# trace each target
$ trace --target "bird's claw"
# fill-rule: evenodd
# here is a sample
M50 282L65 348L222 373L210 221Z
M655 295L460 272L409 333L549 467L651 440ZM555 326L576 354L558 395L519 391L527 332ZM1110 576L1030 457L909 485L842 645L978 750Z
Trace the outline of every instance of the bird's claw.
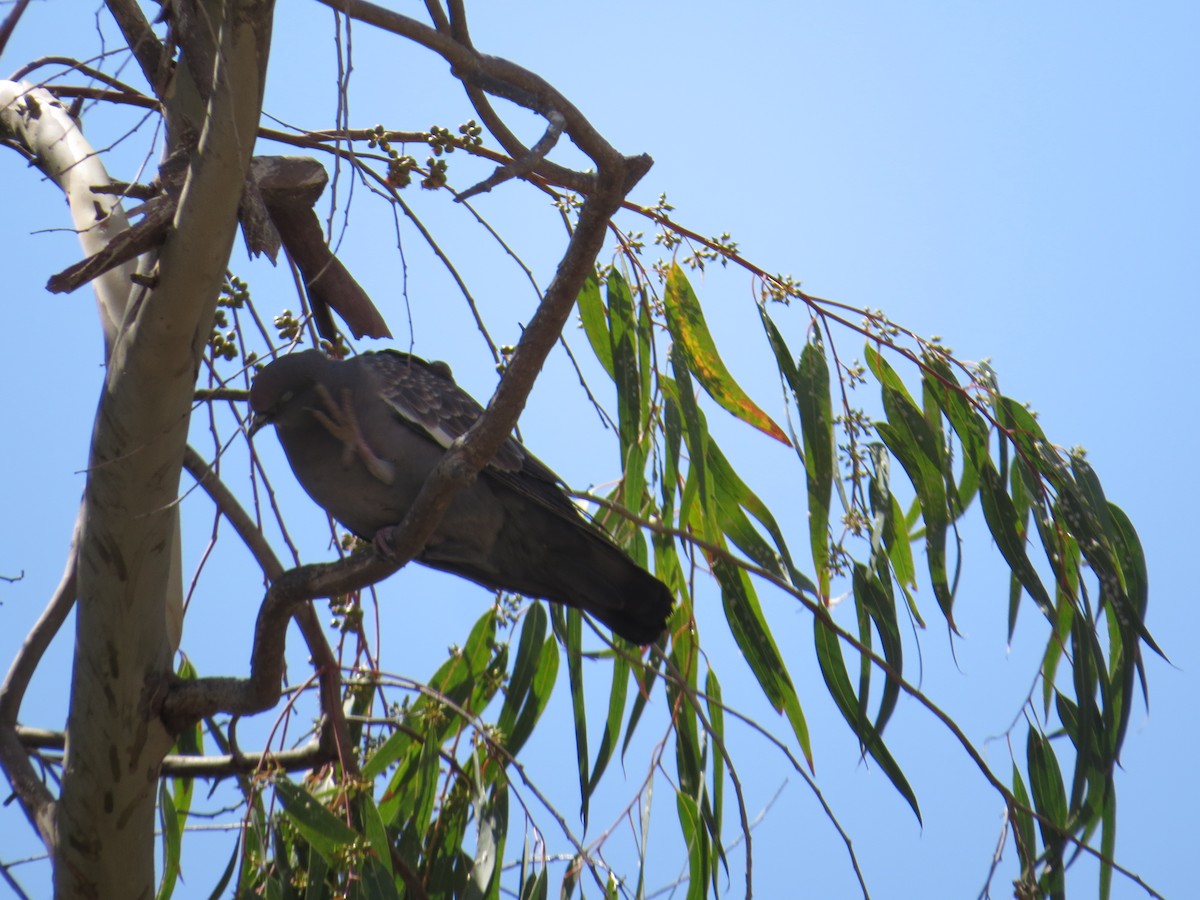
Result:
M328 413L315 408L311 412L315 419L343 444L342 461L343 466L349 466L357 453L373 477L386 485L392 485L395 479L395 466L376 455L367 443L354 412L351 389L344 388L340 405L323 384L318 383L314 388L327 408Z
M393 562L397 557L396 547L394 539L399 528L398 524L384 527L377 531L372 540L372 544L376 554L386 562Z

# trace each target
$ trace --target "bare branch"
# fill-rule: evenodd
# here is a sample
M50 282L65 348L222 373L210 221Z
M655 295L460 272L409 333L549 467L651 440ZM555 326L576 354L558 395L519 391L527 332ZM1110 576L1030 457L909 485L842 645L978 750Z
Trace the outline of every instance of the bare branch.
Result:
M185 448L183 466L211 498L222 515L228 520L260 566L268 580L275 580L284 570L279 560L254 521L243 508L232 493L216 475L211 466L190 445Z
M220 778L262 770L279 771L306 771L337 760L336 755L332 755L319 742L310 742L304 746L289 750L199 756L170 754L164 758L160 775L167 777L183 777ZM65 745L65 733L18 726L16 733L24 750L43 749L62 750Z
M56 839L54 828L54 799L34 770L17 738L17 722L24 694L47 648L60 629L75 602L76 590L77 555L82 523L82 507L74 527L64 572L59 584L46 608L25 638L0 688L0 768L5 771L18 801L30 822L34 825L48 851L53 855Z
M502 97L547 117L556 112L563 117L564 129L574 143L600 167L611 164L620 155L575 106L541 77L506 59L480 53L473 47L413 19L364 0L319 0L323 3L356 19L409 39L436 52L452 64L454 74L469 88ZM596 177L555 166L550 171L545 163L536 168L539 173L564 183L569 179L577 183L571 188L587 193L584 185L594 182ZM652 162L647 155L627 160L626 179L620 187L626 194L649 168ZM511 156L523 159L529 152L505 129L492 131ZM493 114L485 115L481 112L490 129L499 119Z
M339 757L347 773L358 772L357 764L350 752L351 743L341 704L341 686L340 669L312 604L297 604L292 614L304 637L318 674L321 703L326 725L320 743L324 753L333 753L332 759ZM283 567L254 521L202 457L190 445L185 449L184 467L204 489L224 517L229 521L257 561L268 579L274 582L283 572ZM282 658L278 666L282 674Z
M31 0L17 0L9 14L0 26L0 54L2 54L14 30L30 1Z
M505 166L498 167L493 174L483 181L457 195L456 202L462 202L476 195L487 192L505 181L526 175L533 171L536 166L543 161L546 155L555 145L562 132L564 122L562 116L556 112L548 114L549 125L545 134L526 155Z
M121 31L126 42L138 63L147 82L159 93L163 83L169 61L162 45L155 34L136 0L107 0L106 5Z

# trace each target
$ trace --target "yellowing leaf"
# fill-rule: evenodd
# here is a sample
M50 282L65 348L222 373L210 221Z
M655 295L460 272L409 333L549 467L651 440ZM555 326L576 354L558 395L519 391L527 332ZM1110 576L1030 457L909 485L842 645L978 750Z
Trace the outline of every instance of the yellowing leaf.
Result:
M689 369L696 377L707 393L720 405L735 416L789 446L791 442L781 428L755 404L737 383L721 359L705 320L697 297L681 268L674 263L668 275L664 297L668 328L675 342L684 353Z

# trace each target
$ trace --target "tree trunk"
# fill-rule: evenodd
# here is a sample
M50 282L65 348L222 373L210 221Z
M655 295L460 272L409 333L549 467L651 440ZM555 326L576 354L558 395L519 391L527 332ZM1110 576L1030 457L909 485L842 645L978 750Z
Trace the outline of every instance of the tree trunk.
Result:
M135 284L114 344L94 426L79 554L77 630L63 781L56 818L55 888L58 898L151 898L155 892L154 853L155 794L160 764L173 741L157 715L171 670L172 643L163 614L175 548L173 520L196 375L212 322L237 223L237 213L258 123L270 35L271 0L214 2L204 4L207 24L220 23L219 31L208 32L215 44L208 99L195 147L191 151L176 217L155 262L143 257L141 284ZM176 77L189 77L182 62Z

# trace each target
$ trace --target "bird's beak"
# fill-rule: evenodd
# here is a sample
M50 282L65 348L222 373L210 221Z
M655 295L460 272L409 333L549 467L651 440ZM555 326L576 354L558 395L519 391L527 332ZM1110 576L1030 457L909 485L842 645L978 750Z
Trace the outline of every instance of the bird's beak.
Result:
M248 421L245 427L248 437L252 437L259 431L270 423L270 418L264 413L260 412L254 414Z

